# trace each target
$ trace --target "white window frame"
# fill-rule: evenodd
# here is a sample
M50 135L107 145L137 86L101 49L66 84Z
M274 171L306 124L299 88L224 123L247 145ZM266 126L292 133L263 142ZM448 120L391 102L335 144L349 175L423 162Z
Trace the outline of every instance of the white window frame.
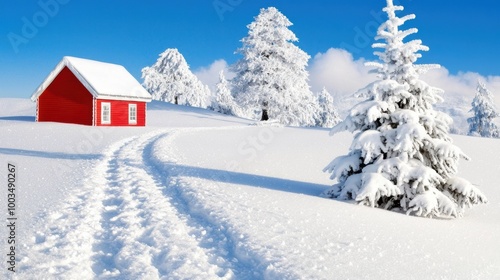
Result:
M101 105L101 124L111 124L111 103L109 102L102 102ZM109 112L108 117L109 118L105 119L105 111Z
M129 124L137 124L137 104L129 104L128 107L128 120ZM133 111L133 115L132 113Z

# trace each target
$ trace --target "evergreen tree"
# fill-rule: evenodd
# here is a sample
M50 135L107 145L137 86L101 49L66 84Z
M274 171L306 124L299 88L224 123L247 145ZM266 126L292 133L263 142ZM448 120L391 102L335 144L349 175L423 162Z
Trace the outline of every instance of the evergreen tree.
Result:
M326 127L330 128L334 126L341 121L333 102L333 98L326 88L323 88L321 92L318 93L318 101L319 111L317 120L316 125L322 127Z
M146 67L142 69L142 77L144 80L143 86L152 94L153 99L172 103L176 104L196 107L207 108L209 104L211 95L209 88L200 81L190 70L186 61L180 52L176 49L168 49L161 53L155 64L150 67Z
M375 43L372 47L384 49L380 52L375 52L382 63L371 63L380 78L360 92L369 98L353 107L346 119L332 129L332 134L344 130L356 132L348 155L336 158L325 168L337 182L326 194L331 197L342 199L352 199L362 204L387 209L397 209L420 216L430 217L445 216L460 216L465 208L474 204L487 202L485 196L469 182L456 176L459 158L467 158L459 148L453 145L447 129L451 123L450 117L433 109L433 104L441 100L438 94L442 91L427 84L419 79L419 75L438 66L432 65L413 65L421 55L417 52L429 50L418 40L404 42L405 37L418 32L416 28L400 31L399 27L416 16L410 14L399 19L394 12L403 10L403 6L394 6L392 0L387 0L387 6L383 10L388 16L388 20L379 27L376 39L384 42Z
M495 125L494 120L495 118L500 116L500 115L496 109L493 101L493 97L490 91L487 89L485 84L478 80L478 84L476 90L476 95L471 104L474 116L468 119L469 127L469 135L477 135L483 137L489 137L500 138L500 133L499 128Z
M216 93L211 107L214 111L229 115L237 115L237 105L234 100L233 96L232 96L229 88L229 84L225 77L222 69L219 74L219 81L216 86Z
M234 95L238 104L248 112L253 119L266 119L266 114L270 119L274 119L285 125L304 126L315 124L313 108L314 98L308 84L308 75L306 68L310 56L292 43L298 41L294 33L288 28L292 23L274 7L261 9L260 13L248 27L248 36L242 39L243 46L236 51L243 56L233 67L236 76L233 80Z

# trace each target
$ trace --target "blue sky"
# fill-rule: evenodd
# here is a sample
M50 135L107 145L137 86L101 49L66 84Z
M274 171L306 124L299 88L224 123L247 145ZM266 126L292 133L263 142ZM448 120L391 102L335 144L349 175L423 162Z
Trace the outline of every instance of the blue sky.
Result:
M241 45L240 40L247 35L247 26L263 7L275 6L293 22L292 30L300 40L298 46L314 57L318 53L324 53L330 48L344 48L353 54L354 59L362 58L373 59L371 46L375 29L383 16L380 12L386 2L382 0L352 0L348 1L326 0L295 1L289 0L196 0L152 1L43 0L37 1L20 0L16 1L0 1L0 74L0 97L29 97L63 56L68 55L115 63L124 65L140 82L140 68L154 63L159 53L168 48L178 48L185 57L193 70L208 66L216 60L223 59L230 64L239 58L234 52ZM420 32L414 37L420 39L432 49L422 55L421 63L440 63L452 73L472 71L485 76L500 75L500 20L498 16L500 2L493 0L463 1L444 0L399 0L406 10L398 15L415 13L418 18L407 23L404 28L417 27Z

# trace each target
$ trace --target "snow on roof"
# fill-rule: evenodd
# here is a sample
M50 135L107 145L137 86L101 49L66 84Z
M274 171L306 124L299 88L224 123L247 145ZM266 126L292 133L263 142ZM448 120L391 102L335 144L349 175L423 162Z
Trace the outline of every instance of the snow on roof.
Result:
M100 99L127 100L142 101L151 102L151 96L127 70L123 66L115 64L108 63L73 57L65 56L33 94L31 98L34 102L45 91L60 72L67 66L70 70L95 98Z

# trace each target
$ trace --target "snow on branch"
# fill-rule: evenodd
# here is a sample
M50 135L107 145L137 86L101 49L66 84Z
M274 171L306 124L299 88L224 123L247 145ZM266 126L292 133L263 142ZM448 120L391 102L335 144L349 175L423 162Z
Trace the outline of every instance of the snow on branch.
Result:
M355 200L360 203L373 207L377 206L376 205L378 200L383 197L391 197L401 195L402 193L401 189L397 186L391 181L386 178L381 174L377 173L363 173L362 178L362 183L359 194L356 195Z
M387 7L383 9L388 14L388 20L380 25L376 39L384 41L371 45L375 48L383 50L374 52L379 58L380 62L366 63L374 67L379 79L357 92L357 96L367 98L351 109L345 119L331 130L330 135L345 130L356 133L347 156L338 157L324 170L332 174L331 178L338 181L327 194L333 198L354 200L361 204L388 209L392 209L424 217L456 217L462 214L464 208L475 204L486 203L486 198L480 191L467 181L456 176L460 159L469 159L458 146L453 145L449 132L449 126L452 122L451 118L444 113L434 110L434 104L442 101L441 90L431 86L420 79L419 75L440 66L436 65L414 65L421 56L420 52L429 49L416 39L404 44L403 40L406 36L417 33L416 27L401 32L398 27L416 16L410 14L399 19L394 12L404 9L400 6L394 6L392 0L387 0ZM491 122L470 119L471 124L484 130ZM474 101L478 108L486 103L486 98ZM486 92L480 85L478 91ZM486 112L491 113L493 109L487 109Z
M407 214L413 213L418 216L427 217L440 217L442 216L457 217L458 215L456 206L454 202L440 192L438 191L426 191L425 193L419 194L410 202L409 207L411 207L407 210Z
M361 158L364 159L363 162L365 165L368 164L379 157L382 154L387 152L387 148L385 146L382 139L382 135L379 131L373 130L368 130L358 133L355 137L355 139L352 144L350 150L361 150Z
M448 191L450 196L455 200L458 205L459 209L469 208L476 204L483 203L487 203L487 199L485 195L481 191L466 180L462 178L458 177L450 177L447 181L444 188Z
M476 90L476 95L471 104L473 108L470 110L474 113L473 117L467 119L469 126L469 135L477 135L483 137L487 137L500 138L500 128L498 128L494 121L494 119L500 116L500 114L496 108L494 104L493 97L492 93L487 89L484 83L478 80L478 84Z
M412 34L418 33L418 29L416 28L412 28L404 31L401 31L398 33L396 38L400 39L401 40L408 36ZM411 40L410 43L412 42Z
M335 159L328 165L323 169L323 172L327 172L332 173L331 179L337 179L340 181L352 174L360 170L361 163L360 156L361 151L354 151L348 155L338 157Z

